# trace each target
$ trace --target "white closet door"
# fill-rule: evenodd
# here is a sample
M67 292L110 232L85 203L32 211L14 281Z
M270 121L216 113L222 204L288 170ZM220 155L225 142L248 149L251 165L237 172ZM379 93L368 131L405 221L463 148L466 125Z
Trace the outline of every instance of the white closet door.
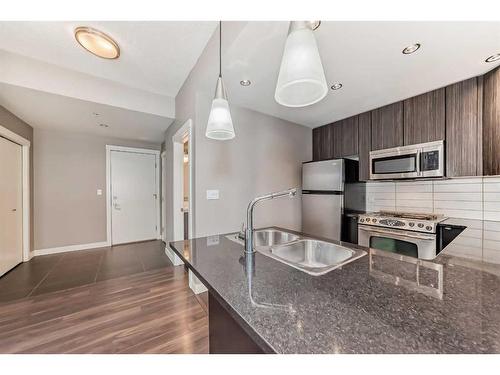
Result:
M116 244L153 239L157 239L157 215L158 193L156 189L156 155L119 151L111 151L111 197L112 243Z
M19 145L1 137L0 138L0 276L22 262L22 147Z

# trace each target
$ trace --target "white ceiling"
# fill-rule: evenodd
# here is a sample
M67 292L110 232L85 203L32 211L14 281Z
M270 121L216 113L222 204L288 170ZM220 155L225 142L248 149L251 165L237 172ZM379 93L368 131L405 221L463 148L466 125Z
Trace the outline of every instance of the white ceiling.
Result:
M164 138L164 131L171 124L172 120L164 117L92 102L16 86L0 83L0 103L35 128L72 131L90 134L147 141L160 144ZM108 124L108 128L100 127L101 123Z
M148 21L111 21L107 22L85 21L75 22L0 22L0 49L15 53L58 66L120 83L128 86L155 93L175 97L216 27L217 22L191 21L170 21L166 22ZM118 60L108 60L96 57L79 46L74 37L74 29L79 26L88 26L93 27L111 36L120 45L121 55Z
M341 119L484 73L499 65L483 62L487 57L500 51L500 22L342 22L324 21L315 32L328 83L340 82L344 85L341 90L329 92L324 100L312 106L303 108L289 108L278 105L273 98L282 53L288 27L288 22L248 22L232 39L224 54L224 81L232 103L311 127L315 127ZM402 55L403 48L417 42L422 44L422 48L412 55ZM250 79L253 84L248 87L241 87L238 82L243 79Z

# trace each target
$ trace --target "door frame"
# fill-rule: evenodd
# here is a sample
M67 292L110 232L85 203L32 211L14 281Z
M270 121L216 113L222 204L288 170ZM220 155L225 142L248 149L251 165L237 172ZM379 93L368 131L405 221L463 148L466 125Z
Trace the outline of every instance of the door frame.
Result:
M160 199L161 215L161 225L160 230L161 234L161 238L165 243L167 242L166 233L166 202L165 198L166 184L167 184L166 179L167 176L166 171L166 150L161 153L161 195Z
M26 262L30 260L32 256L30 249L31 236L30 219L30 207L31 201L30 196L31 192L30 187L30 150L31 142L27 139L0 125L0 136L1 136L21 146L22 148L22 238L23 262Z
M182 196L183 183L183 179L178 176L182 176L183 158L183 152L182 141L186 136L188 137L189 173L189 201L188 224L188 238L192 239L194 234L193 213L193 203L194 199L193 190L193 166L194 162L193 147L193 123L191 119L188 119L176 132L172 137L173 161L173 190L172 188L173 198L172 212L173 218L173 240L176 241L183 240L183 238L176 238L176 229L179 225L179 216L177 211L176 213L176 200L178 196Z
M139 148L111 145L106 145L106 229L107 237L106 242L108 247L113 245L112 236L111 200L111 151L118 151L145 154L150 154L155 156L156 169L155 180L155 185L157 197L156 202L156 239L160 239L161 229L160 231L161 222L160 209L161 205L159 204L160 200L160 151L158 150Z

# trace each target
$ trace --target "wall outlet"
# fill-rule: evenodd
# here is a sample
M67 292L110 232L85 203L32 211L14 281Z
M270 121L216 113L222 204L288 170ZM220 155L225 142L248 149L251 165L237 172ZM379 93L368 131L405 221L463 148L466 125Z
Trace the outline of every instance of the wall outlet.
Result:
M97 189L97 195L100 196L102 195L102 189Z
M207 200L218 200L219 198L219 190L207 190L206 193Z

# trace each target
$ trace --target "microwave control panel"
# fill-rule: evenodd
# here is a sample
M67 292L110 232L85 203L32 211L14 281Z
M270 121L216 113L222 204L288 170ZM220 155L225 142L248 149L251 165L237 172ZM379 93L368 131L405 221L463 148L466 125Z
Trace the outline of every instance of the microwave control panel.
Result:
M421 165L421 171L430 171L439 169L439 152L438 150L434 150L432 151L422 152L421 155L421 161L420 159Z

